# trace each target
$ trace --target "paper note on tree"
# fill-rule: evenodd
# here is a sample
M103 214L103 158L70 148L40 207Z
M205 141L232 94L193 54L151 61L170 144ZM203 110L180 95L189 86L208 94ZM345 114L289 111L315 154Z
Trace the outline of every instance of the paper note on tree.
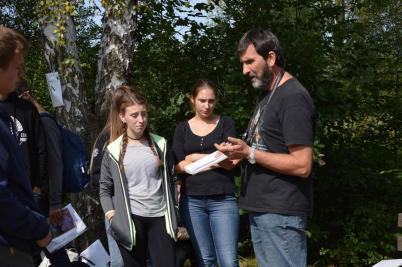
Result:
M53 107L65 106L64 105L62 91L61 85L59 77L58 72L51 72L53 73L48 73L46 74L46 78L51 99Z

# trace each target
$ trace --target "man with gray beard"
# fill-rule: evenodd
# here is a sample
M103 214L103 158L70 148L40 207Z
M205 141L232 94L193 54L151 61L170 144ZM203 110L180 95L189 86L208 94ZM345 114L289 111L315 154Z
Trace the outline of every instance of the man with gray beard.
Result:
M216 148L234 160L242 159L242 169L240 203L240 207L248 211L253 244L259 266L272 266L276 267L287 266L306 266L307 251L305 230L308 216L312 214L312 182L311 175L313 156L313 148L315 121L315 110L313 102L307 90L289 73L283 69L283 57L278 39L271 31L255 29L245 33L238 44L238 52L243 68L243 74L251 79L252 87L261 89L261 94L243 140L229 137L229 143L217 144Z

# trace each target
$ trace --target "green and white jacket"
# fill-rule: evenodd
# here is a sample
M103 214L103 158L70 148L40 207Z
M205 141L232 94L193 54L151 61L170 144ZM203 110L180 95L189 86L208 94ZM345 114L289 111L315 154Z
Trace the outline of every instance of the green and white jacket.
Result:
M121 172L118 162L122 145L122 135L117 140L108 145L102 160L100 183L100 200L105 215L108 211L115 210L110 229L115 239L120 245L129 250L133 248L136 243L136 232L134 223L131 217L131 210L128 195L127 179L124 173ZM151 138L154 143L160 159L163 161L163 186L166 201L165 224L167 233L171 236L172 239L176 240L177 226L174 192L174 183L175 179L174 164L170 155L167 151L167 141L162 137L151 133Z

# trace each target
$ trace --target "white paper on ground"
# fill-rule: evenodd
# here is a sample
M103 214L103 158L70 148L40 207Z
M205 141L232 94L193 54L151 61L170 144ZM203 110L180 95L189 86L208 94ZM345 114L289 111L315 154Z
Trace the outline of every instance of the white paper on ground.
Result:
M393 259L391 260L383 260L378 263L372 266L375 267L398 267L402 266L402 259Z
M227 157L227 156L218 151L216 151L186 166L185 167L185 171L188 173L193 175L198 173L204 170L213 165L217 164L222 161L228 158Z
M64 106L61 85L59 77L58 72L51 72L53 73L48 73L46 74L46 78L48 86L48 89L50 94L53 107L55 107Z
M86 249L79 255L83 257L82 261L86 263L90 266L103 267L107 267L110 260L110 258L99 239L94 242ZM84 260L87 259L91 261L91 262Z
M64 233L52 239L51 243L45 248L51 253L63 247L80 235L84 232L87 228L85 224L80 217L71 204L69 204L64 208L68 209L74 221L75 227Z

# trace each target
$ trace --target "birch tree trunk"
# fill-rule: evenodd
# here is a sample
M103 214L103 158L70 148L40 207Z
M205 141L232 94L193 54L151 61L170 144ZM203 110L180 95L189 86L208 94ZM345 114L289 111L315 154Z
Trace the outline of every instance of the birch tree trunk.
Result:
M93 128L89 122L90 117L84 79L82 70L80 66L79 53L76 43L76 35L74 23L71 17L67 16L65 22L65 42L61 45L57 45L58 38L54 33L56 28L55 23L50 19L45 21L42 25L45 41L45 56L50 72L58 72L62 87L64 106L56 108L58 119L62 121L69 129L79 134L87 144L90 144L91 134ZM82 192L77 194L70 194L71 202L88 227L88 231L78 239L73 242L78 251L85 249L91 243L101 236L105 237L103 222L103 217L98 198L98 193L90 188L88 188Z
M95 106L97 114L100 114L101 120L99 120L104 122L108 114L112 92L119 86L128 82L128 80L134 49L134 38L137 27L136 17L137 13L134 8L137 4L139 0L125 0L125 7L119 10L113 5L105 6L104 22L103 27L103 32L100 51L99 53L97 73L95 89L96 102Z
M73 21L71 17L66 18L65 42L62 46L56 46L57 38L54 33L56 26L50 21L43 24L43 31L45 39L45 58L51 72L58 72L62 87L64 106L56 108L56 110L58 117L68 128L82 136L86 136L87 134L85 126L88 122L88 106L83 74L80 65L79 54L76 42L76 35Z

